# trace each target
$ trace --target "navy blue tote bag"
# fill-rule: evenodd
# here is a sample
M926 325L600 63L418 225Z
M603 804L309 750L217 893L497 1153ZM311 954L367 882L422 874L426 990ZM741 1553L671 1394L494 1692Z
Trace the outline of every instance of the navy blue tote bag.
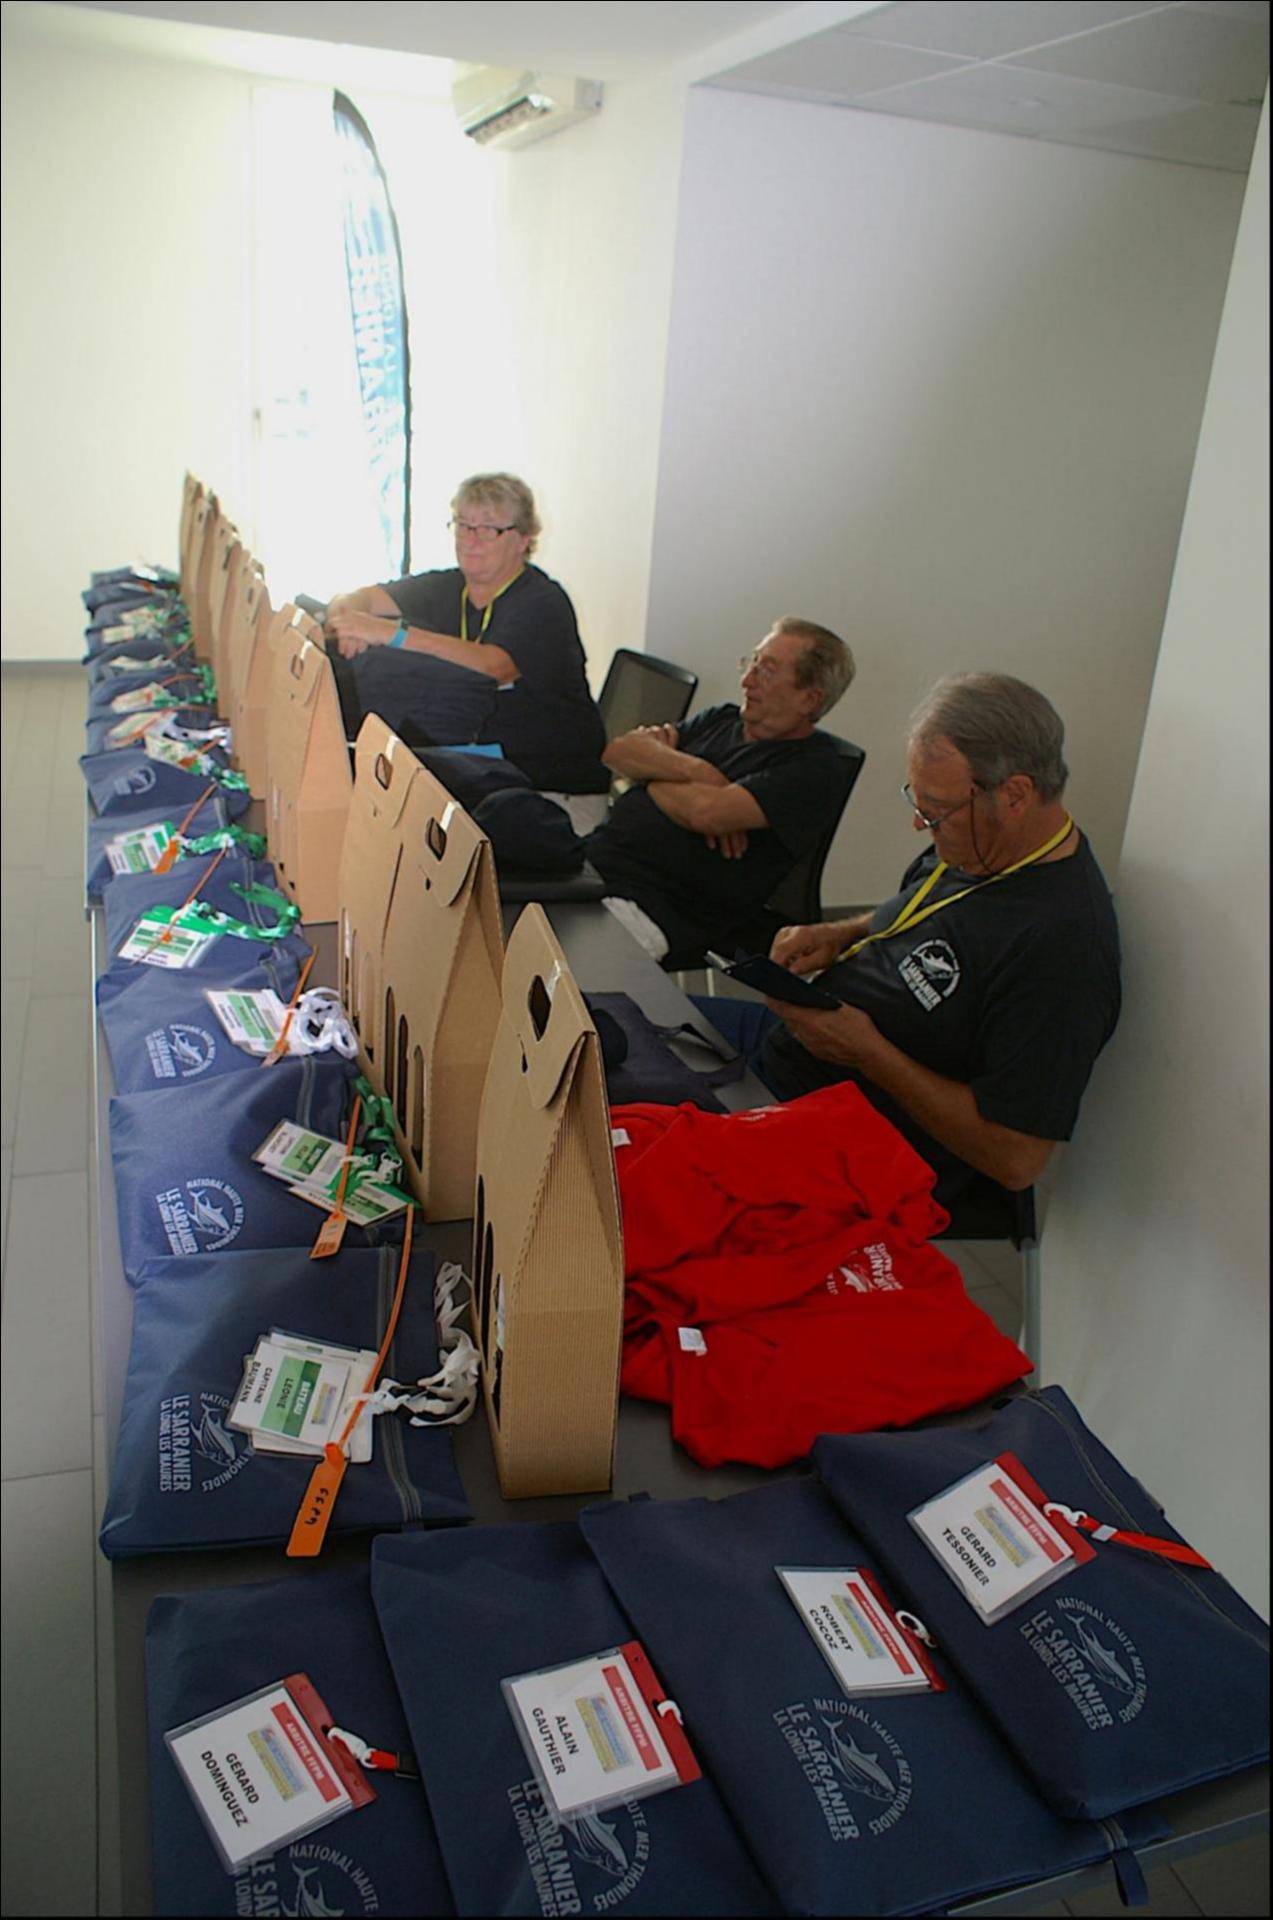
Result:
M357 724L368 714L378 714L411 746L426 744L443 746L475 741L493 717L498 685L490 676L454 663L416 653L379 646L369 648L350 662L347 683L358 707Z
M107 641L105 635L117 622L103 614L96 617L85 631L86 650L80 663L86 667L91 688L105 683L119 670L116 662L148 661L150 675L167 671L169 661L175 666L188 666L191 652L185 643L186 635L183 623L174 623L169 631L129 634Z
M304 1252L235 1253L148 1262L136 1290L131 1344L113 1475L99 1537L106 1556L287 1541L315 1462L252 1451L247 1436L225 1426L225 1418L257 1338L274 1327L341 1345L377 1350L388 1320L402 1250L387 1246L372 1250L346 1248L319 1265ZM454 1463L449 1429L410 1426L404 1414L376 1418L373 1459L349 1466L332 1512L332 1533L450 1524L470 1517ZM433 1375L439 1364L433 1294L434 1258L424 1249L414 1251L401 1317L381 1377L405 1383Z
M632 1637L631 1624L615 1603L576 1526L520 1524L374 1542L373 1597L422 1770L458 1912L497 1916L616 1911L628 1915L756 1915L778 1912L708 1778L593 1815L567 1829L551 1817L500 1691L501 1679L617 1646Z
M191 670L181 671L180 664L171 668L164 662L152 662L130 671L112 671L96 666L90 669L87 714L88 721L110 718L117 720L129 717L125 711L114 708L112 703L121 697L161 683L162 695L188 706L199 705L206 708L201 678Z
M174 807L183 812L196 803L210 783L212 776L187 770L151 758L139 749L128 748L81 756L79 764L98 816L135 811L140 803L153 801L163 808ZM251 799L245 787L219 782L231 817L237 818L247 810ZM224 773L224 757L213 754L212 758Z
M1097 1818L1268 1759L1268 1628L1217 1572L1196 1570L1114 1544L1097 1545L1095 1557L992 1626L985 1626L905 1518L910 1510L1005 1451L1016 1456L1048 1498L1126 1531L1179 1540L1158 1505L1091 1432L1060 1387L1003 1403L982 1425L820 1438L813 1457L831 1495L943 1646L1051 1805L1065 1815Z
M614 1503L587 1509L579 1521L585 1538L684 1717L686 1729L788 1912L819 1915L919 1913L1119 1856L1128 1867L1128 1836L1116 1824L1064 1821L1044 1804L972 1697L934 1656L947 1690L849 1701L775 1572L776 1566L877 1569L816 1479L789 1478L727 1499ZM1150 1837L1142 1815L1134 1838Z
M203 729L215 724L216 715L209 706L188 704L180 706L127 714L90 712L86 720L85 751L88 756L106 752L123 752L137 743L134 739L112 741L111 735L122 725L135 723L138 728L146 718L153 720L170 713L176 724L188 729Z
M141 800L135 812L114 814L88 821L86 847L86 893L91 901L100 900L104 888L118 877L113 870L105 848L122 834L164 822L174 831L187 819L189 808L179 809ZM225 831L230 823L230 815L223 797L218 793L198 807L185 826L184 836L190 839Z
M307 1571L298 1577L157 1598L148 1613L145 1645L149 1738L154 1913L161 1916L328 1915L447 1916L454 1911L427 1802L420 1781L375 1772L376 1801L232 1875L224 1869L163 1740L165 1733L297 1672L306 1673L341 1728L399 1755L410 1744L403 1711L378 1631L366 1569Z
M116 958L146 912L158 906L180 907L198 885L197 902L219 911L268 936L279 922L278 906L249 899L239 890L265 886L278 892L276 872L270 863L258 861L235 849L219 860L215 853L178 861L168 872L115 876L103 894L108 968L113 974L129 978L167 971L139 959L128 960ZM252 972L264 951L282 952L299 964L308 956L309 947L295 930L277 938L254 939L228 930L220 933L194 965L180 970L187 979L197 977L210 986L240 982L245 968Z
M342 1059L318 1055L282 1060L268 1069L179 1085L165 1090L115 1095L109 1103L109 1119L122 1264L126 1279L134 1283L145 1261L171 1255L186 1258L227 1249L310 1248L326 1216L319 1207L296 1197L282 1180L266 1174L252 1156L279 1122L288 1119L333 1139L344 1140L357 1066ZM350 1223L346 1243L366 1246L368 1234Z
M98 1016L108 1047L115 1091L122 1094L172 1088L261 1068L263 1058L231 1043L197 979L139 966L132 980L107 972L97 983ZM297 965L291 956L257 948L256 973L235 984L260 991L271 990L287 1005L297 981Z

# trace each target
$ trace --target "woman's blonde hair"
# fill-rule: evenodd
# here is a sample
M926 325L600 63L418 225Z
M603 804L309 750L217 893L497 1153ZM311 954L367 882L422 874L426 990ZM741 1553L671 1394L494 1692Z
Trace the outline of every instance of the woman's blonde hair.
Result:
M452 514L462 515L465 509L479 506L492 509L529 540L527 555L533 553L541 528L531 490L524 481L511 473L497 472L475 474L461 482L451 502Z

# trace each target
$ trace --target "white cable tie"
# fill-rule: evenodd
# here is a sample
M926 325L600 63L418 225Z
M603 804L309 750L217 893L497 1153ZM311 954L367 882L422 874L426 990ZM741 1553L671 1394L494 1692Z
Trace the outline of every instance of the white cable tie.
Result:
M660 1717L666 1717L669 1713L674 1717L679 1725L683 1726L683 1716L676 1702L671 1699L665 1699L656 1703L655 1710Z

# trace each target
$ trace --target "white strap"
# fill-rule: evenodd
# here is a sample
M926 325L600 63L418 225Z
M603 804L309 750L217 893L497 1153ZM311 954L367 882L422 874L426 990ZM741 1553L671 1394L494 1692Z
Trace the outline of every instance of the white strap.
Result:
M414 1426L463 1424L476 1410L479 1378L479 1355L468 1333L460 1322L468 1307L467 1281L459 1264L448 1262L439 1267L435 1284L435 1307L442 1364L434 1375L416 1381L414 1389L386 1380L371 1394L363 1397L365 1407L375 1414L406 1409Z
M335 1051L348 1060L357 1058L358 1038L336 991L329 988L316 988L303 993L298 1000L289 1032L289 1050L299 1054Z

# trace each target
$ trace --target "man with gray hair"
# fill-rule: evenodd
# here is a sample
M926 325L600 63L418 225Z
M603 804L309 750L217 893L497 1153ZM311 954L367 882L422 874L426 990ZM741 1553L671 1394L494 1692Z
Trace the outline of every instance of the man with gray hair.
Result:
M1037 1180L1057 1143L1069 1138L1094 1060L1115 1027L1120 1005L1118 936L1112 901L1089 844L1066 811L1062 721L1042 694L1009 675L971 672L940 681L911 717L903 794L915 827L932 841L906 871L896 897L852 919L781 930L771 956L796 974L813 975L845 1004L827 1011L770 1000L767 1010L730 1001L700 1002L779 1099L788 1099L851 1078L937 1169L939 1199L950 1202L978 1171L1016 1191Z
M602 754L604 765L630 783L612 805L603 824L586 835L576 832L558 803L526 790L528 782L504 763L472 765L463 753L422 751L422 758L489 836L502 877L529 871L541 879L578 872L586 857L607 888L606 905L653 958L663 960L735 943L799 859L835 826L853 779L848 764L816 723L845 692L856 672L852 652L837 635L809 620L789 615L777 619L753 651L739 660L741 700L705 708L678 725L641 726L614 738Z

